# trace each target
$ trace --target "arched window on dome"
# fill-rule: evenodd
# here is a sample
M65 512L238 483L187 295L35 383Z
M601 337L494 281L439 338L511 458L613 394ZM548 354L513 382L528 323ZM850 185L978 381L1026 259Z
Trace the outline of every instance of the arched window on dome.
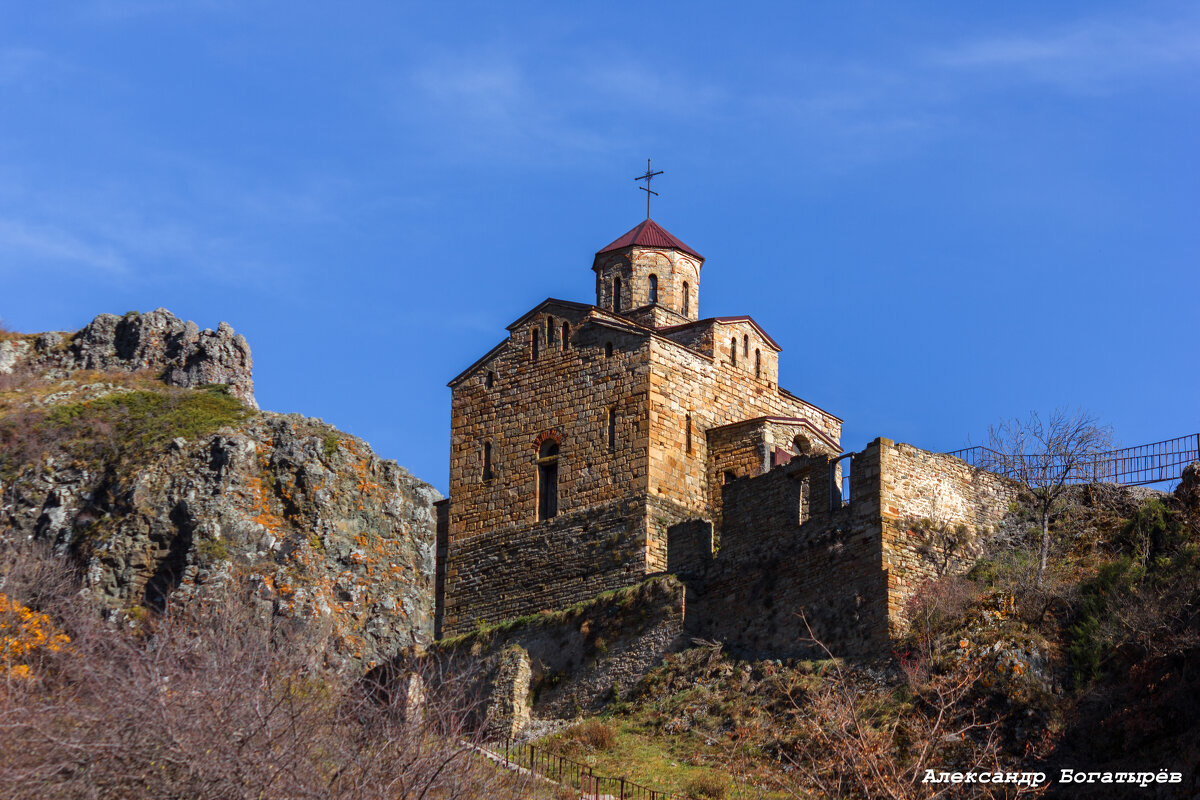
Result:
M649 275L649 289L648 302L651 304L658 304L658 277L654 274Z
M539 521L551 519L558 513L558 473L559 447L556 442L549 440L541 445L538 452L537 467L538 475L537 517Z
M561 349L566 351L569 347L569 324L567 321L563 321L561 325Z
M621 278L615 277L613 283L613 293L612 306L614 312L619 312L621 309Z
M730 361L731 365L736 366L737 364L737 347L738 345L736 336L731 338L730 343Z
M684 282L682 285L682 314L686 316L690 311L690 287L688 282Z
M531 330L531 361L537 361L539 356L540 342L540 329L536 328Z
M754 368L755 372L755 377L757 378L761 377L761 352L759 348L756 348L755 353L755 364Z
M748 357L749 353L749 339L748 335L744 335L743 340L743 355Z

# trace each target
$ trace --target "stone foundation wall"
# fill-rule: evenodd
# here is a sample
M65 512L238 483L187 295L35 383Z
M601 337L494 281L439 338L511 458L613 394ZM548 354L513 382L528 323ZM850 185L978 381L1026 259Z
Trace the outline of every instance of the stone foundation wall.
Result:
M635 584L645 576L645 497L608 503L573 513L564 513L545 523L530 522L493 531L489 535L449 541L443 635L452 636L473 630L479 622L493 623L546 610L558 609L589 599L602 592Z

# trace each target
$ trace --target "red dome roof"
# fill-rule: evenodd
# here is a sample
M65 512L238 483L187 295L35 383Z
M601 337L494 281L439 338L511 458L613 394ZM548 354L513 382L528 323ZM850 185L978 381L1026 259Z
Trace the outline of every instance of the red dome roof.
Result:
M694 250L682 242L651 219L648 218L602 249L597 251L597 255L631 246L639 246L655 248L669 248L679 250L703 261L703 257Z

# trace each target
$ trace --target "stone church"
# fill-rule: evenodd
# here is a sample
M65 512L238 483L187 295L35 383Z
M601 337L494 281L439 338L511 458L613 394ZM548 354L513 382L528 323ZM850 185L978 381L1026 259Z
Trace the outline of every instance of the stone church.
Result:
M702 256L649 217L594 254L595 302L547 299L508 325L507 337L448 383L452 391L449 499L440 504L436 623L439 638L467 632L479 625L564 607L667 571L689 580L694 629L701 634L732 626L726 638L751 635L738 618L758 615L769 623L777 599L824 609L813 617L834 635L876 641L894 624L903 595L927 572L905 537L905 520L919 516L931 497L944 495L957 517L987 524L1007 497L1005 488L988 486L981 501L971 484L981 479L962 463L879 438L853 462L841 455L839 418L778 385L780 346L751 316L701 317ZM746 643L761 650L779 650L768 639L781 635L776 624ZM853 502L842 498L843 464L856 466L847 479Z

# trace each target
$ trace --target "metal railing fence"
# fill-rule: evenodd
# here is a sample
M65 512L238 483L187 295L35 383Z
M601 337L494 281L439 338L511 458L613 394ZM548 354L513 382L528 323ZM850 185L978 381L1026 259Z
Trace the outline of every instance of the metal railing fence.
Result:
M517 743L510 739L505 741L502 755L507 765L523 768L561 784L578 790L583 800L602 800L609 797L615 800L677 800L675 795L638 784L627 779L596 775L590 766L573 760L531 743ZM502 754L497 750L496 755Z
M1055 476L1066 471L1066 484L1108 482L1129 485L1144 485L1180 479L1186 465L1200 460L1200 433L1153 443L1104 452L1068 464L1062 457L1051 455L1015 455L1000 453L984 446L977 446L947 453L965 461L973 466L1019 480L1022 472L1036 472Z

